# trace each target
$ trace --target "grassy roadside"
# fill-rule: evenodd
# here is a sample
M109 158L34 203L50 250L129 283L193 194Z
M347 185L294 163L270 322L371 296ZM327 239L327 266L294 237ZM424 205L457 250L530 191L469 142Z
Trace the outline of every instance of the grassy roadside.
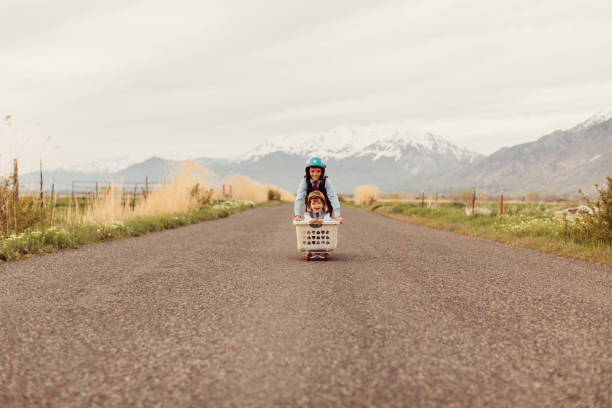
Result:
M195 211L157 216L138 217L122 222L122 221L60 226L53 226L42 229L29 229L19 234L12 235L0 241L0 262L20 259L38 254L54 252L66 248L75 248L91 243L115 240L127 237L138 236L151 232L159 231L226 217L233 214L253 208L278 205L280 201L273 201L256 204L249 201L229 200L201 207Z
M391 202L380 203L370 206L360 206L348 201L342 204L355 208L367 209L381 215L416 224L471 236L484 238L511 245L607 265L612 265L612 245L602 242L590 242L575 238L570 230L575 227L570 220L563 220L553 212L562 207L558 205L534 204L511 204L506 207L503 216L499 216L495 204L481 204L474 215L465 210L465 203L441 203L437 208L431 207L421 208L419 204Z

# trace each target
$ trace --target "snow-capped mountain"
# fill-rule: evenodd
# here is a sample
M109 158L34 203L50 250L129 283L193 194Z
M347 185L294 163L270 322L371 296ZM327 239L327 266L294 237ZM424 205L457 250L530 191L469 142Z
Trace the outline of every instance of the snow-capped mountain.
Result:
M604 184L607 176L612 176L612 111L595 114L580 124L566 130L557 130L535 141L501 149L471 166L467 166L436 180L437 185L454 185L459 188L467 188L475 185L495 192L502 188L507 191L522 192L531 191L546 192L553 190L557 193L577 194L578 189L592 190L594 184Z
M319 156L328 162L327 173L337 189L344 191L352 191L358 184L375 184L386 190L404 190L421 188L424 181L441 173L475 161L481 155L455 145L443 138L426 132L417 132L400 125L374 125L363 127L354 127L342 126L325 131L270 139L236 160L214 160L202 158L195 160L219 174L245 174L267 183L272 183L289 190L294 190L299 182L304 171L304 164L308 157Z
M455 156L459 161L473 161L479 154L457 146L442 138L429 133L423 133L391 125L373 125L359 128L344 126L313 134L300 134L288 137L277 137L267 141L245 155L241 160L254 160L273 153L282 152L290 155L305 156L319 155L328 159L342 160L352 157L371 157L374 161L384 157L392 158L397 161L401 159L404 152L411 149L419 151L431 151L446 155L450 154Z
M584 130L602 123L609 121L612 117L612 110L610 111L601 111L588 118L588 119L574 127L572 130Z

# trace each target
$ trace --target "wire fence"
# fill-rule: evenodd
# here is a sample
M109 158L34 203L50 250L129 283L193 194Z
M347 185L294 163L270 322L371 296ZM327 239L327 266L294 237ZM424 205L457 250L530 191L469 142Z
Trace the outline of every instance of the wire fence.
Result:
M111 189L115 189L123 191L124 194L132 196L135 198L142 197L146 197L152 189L161 184L159 181L149 181L148 178L143 181L95 181L73 180L71 184L70 193L73 199L76 198L96 198L99 196L104 194Z

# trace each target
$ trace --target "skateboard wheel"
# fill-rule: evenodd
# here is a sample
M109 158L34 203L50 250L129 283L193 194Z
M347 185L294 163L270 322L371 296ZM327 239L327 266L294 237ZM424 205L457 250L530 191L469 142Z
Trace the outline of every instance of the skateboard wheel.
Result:
M307 253L309 254L306 254L306 261L310 261L311 257L311 254Z
M324 260L327 261L329 260L329 254L325 254L324 256Z

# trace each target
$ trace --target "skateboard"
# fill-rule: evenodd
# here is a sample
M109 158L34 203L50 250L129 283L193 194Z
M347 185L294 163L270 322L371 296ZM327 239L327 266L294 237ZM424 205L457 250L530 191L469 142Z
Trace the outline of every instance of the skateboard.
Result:
M324 251L308 251L306 254L306 261L308 261L318 259L326 261L330 260L329 259L329 253Z

